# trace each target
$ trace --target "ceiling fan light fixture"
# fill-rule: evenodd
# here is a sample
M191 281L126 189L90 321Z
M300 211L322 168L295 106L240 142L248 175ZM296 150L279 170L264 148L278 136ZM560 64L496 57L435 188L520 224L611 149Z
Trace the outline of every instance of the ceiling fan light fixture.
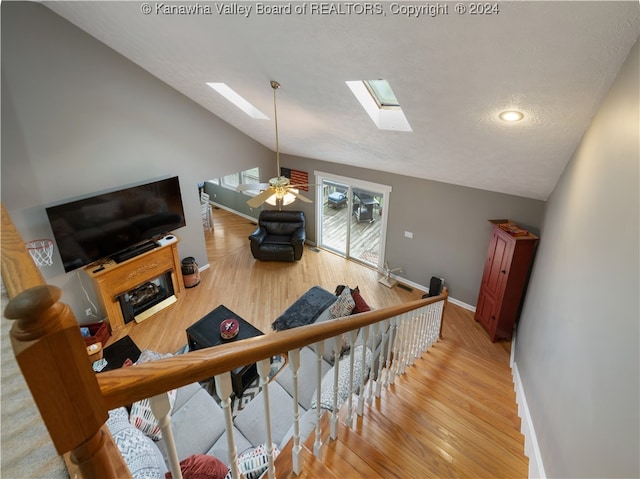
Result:
M500 113L499 116L500 119L507 122L516 122L521 120L524 118L524 114L521 112L517 110L507 110Z
M293 203L296 199L295 195L290 192L298 193L299 190L292 188L288 188L287 192L280 198L277 193L274 194L266 200L266 204L267 203L273 206L278 206L278 200L281 199L281 205L286 206Z

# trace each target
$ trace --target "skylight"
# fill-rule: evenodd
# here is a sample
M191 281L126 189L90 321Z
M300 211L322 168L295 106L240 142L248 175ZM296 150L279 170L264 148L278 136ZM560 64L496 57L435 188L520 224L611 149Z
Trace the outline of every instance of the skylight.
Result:
M219 93L249 116L255 119L268 119L268 117L228 86L224 83L220 83L208 82L207 85Z
M378 128L383 130L402 131L410 132L412 130L389 84L386 80L370 80L368 81L347 81L346 83L367 113Z
M396 97L388 81L384 80L368 80L363 82L380 107L398 107L400 106Z

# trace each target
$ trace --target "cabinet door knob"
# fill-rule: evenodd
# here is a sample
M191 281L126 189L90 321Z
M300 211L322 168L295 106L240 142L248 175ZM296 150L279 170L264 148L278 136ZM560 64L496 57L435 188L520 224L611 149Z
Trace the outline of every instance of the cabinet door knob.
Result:
M506 274L506 270L502 270L501 272L502 274Z
M496 319L494 315L493 317L492 315L491 320L495 320Z

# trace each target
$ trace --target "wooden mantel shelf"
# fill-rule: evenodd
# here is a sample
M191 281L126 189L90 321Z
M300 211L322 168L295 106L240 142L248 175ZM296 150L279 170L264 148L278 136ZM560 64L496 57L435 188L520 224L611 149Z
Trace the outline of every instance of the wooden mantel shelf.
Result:
M91 279L100 303L107 317L111 331L117 330L125 326L123 314L118 300L118 296L152 279L169 272L173 286L175 298L179 299L184 290L183 279L181 273L178 246L179 241L176 237L173 242L161 246L120 263L110 260L100 265L85 266L84 270Z

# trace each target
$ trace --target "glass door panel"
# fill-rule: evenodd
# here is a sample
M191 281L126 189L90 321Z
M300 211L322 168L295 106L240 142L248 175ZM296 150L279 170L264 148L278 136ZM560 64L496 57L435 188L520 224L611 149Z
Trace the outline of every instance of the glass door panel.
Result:
M348 235L349 231L349 211L348 198L349 186L335 181L322 180L322 206L320 242L321 246L343 255L347 256Z
M381 245L383 234L382 207L383 193L357 188L351 188L351 195L352 213L349 238L349 256L358 261L375 266L380 265Z

